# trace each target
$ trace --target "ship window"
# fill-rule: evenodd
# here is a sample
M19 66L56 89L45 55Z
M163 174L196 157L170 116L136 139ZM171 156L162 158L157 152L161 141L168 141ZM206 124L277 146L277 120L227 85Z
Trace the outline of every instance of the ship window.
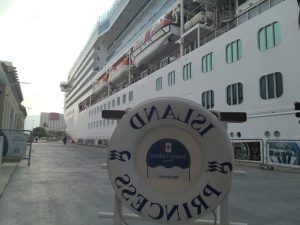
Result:
M172 86L175 85L175 70L174 70L168 73L168 86Z
M120 97L117 97L117 106L121 105L120 104Z
M107 123L108 127L110 124L110 120L108 118Z
M250 9L248 13L248 20L254 17L258 14L258 7L253 7L255 8Z
M129 101L132 101L133 99L133 91L130 91L129 94Z
M226 46L226 62L229 64L236 61L240 60L242 55L242 51L241 40L239 39L235 41L230 43Z
M111 124L114 125L114 120L113 121L112 119Z
M99 125L98 121L96 121L96 127L100 126Z
M97 114L99 114L99 105L97 108Z
M158 91L162 89L162 77L160 77L156 79L156 91Z
M103 119L103 126L107 125L106 124L106 119Z
M258 5L259 9L259 13L261 13L265 11L269 8L269 1L267 0L263 2Z
M100 124L100 128L102 125L102 120L99 120Z
M192 78L191 63L187 63L189 64L184 65L183 70L183 79L184 81L188 80Z
M272 7L278 4L284 0L271 0L270 3L270 7Z
M115 106L115 99L113 99L112 102L112 108L116 107Z
M260 95L262 99L271 99L281 97L283 93L283 85L282 74L278 72L270 74L261 77L260 80Z
M238 23L239 25L247 21L248 20L248 16L247 12L245 13L244 13L238 17Z
M212 71L213 67L213 53L211 53L213 52L209 53L202 57L202 72L204 73L208 73L206 72Z
M226 92L227 96L227 104L230 105L234 105L241 104L243 101L243 87L242 83L238 82L240 83L235 83L227 86Z
M100 112L102 112L102 104L100 107Z
M90 123L88 123L88 129L90 129Z
M258 46L260 51L264 51L267 49L269 49L279 45L281 41L281 34L280 27L278 22L274 22L274 23L268 25L260 29L258 33Z
M122 99L122 103L125 104L126 102L126 94L123 94Z
M106 110L106 103L104 103L104 105L103 109Z
M110 109L110 104L112 103L108 102L108 109Z
M212 90L208 90L210 91L206 91L202 93L202 106L208 109L210 109L214 107L214 91Z
M94 115L96 115L96 108L94 108Z

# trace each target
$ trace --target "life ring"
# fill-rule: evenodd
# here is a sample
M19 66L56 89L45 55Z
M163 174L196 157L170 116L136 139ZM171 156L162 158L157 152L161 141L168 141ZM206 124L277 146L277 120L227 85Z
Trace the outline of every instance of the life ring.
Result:
M197 219L215 209L222 201L227 194L231 185L233 157L232 147L223 124L210 112L195 102L181 98L165 97L150 100L138 105L126 114L119 122L110 140L107 163L110 180L119 199L131 209L141 216L159 223L181 223Z

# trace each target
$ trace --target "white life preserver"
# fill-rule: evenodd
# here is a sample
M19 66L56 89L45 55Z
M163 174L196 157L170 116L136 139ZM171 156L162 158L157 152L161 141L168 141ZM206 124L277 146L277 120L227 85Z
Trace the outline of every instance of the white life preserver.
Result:
M232 177L232 168L233 160L232 147L223 124L210 112L195 102L185 99L170 97L165 97L147 101L139 105L127 113L119 122L111 138L108 150L108 171L111 182L119 199L131 209L141 216L159 223L182 223L196 219L215 209L222 201L229 191Z

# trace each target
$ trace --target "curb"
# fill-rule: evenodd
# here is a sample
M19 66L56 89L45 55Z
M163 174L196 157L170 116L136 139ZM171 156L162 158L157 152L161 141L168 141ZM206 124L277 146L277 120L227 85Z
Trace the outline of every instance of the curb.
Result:
M12 177L19 163L4 163L1 165L0 172L0 198L1 198Z

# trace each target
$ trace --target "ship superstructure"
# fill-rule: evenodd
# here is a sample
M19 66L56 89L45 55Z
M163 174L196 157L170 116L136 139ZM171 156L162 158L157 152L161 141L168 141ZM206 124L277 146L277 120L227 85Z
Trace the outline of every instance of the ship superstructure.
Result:
M299 101L298 87L300 83L300 68L297 63L300 57L299 0L217 0L213 1L203 0L118 0L114 4L110 12L98 22L91 36L70 72L67 81L61 84L62 90L66 92L65 103L65 118L69 134L80 144L106 145L116 125L116 121L102 119L101 112L105 109L125 109L130 108L146 100L162 96L176 96L194 100L208 109L224 111L245 111L248 115L248 123L228 125L228 133L234 144L237 155L248 160L264 161L270 153L267 149L269 143L300 139L299 118L295 117L294 103Z

